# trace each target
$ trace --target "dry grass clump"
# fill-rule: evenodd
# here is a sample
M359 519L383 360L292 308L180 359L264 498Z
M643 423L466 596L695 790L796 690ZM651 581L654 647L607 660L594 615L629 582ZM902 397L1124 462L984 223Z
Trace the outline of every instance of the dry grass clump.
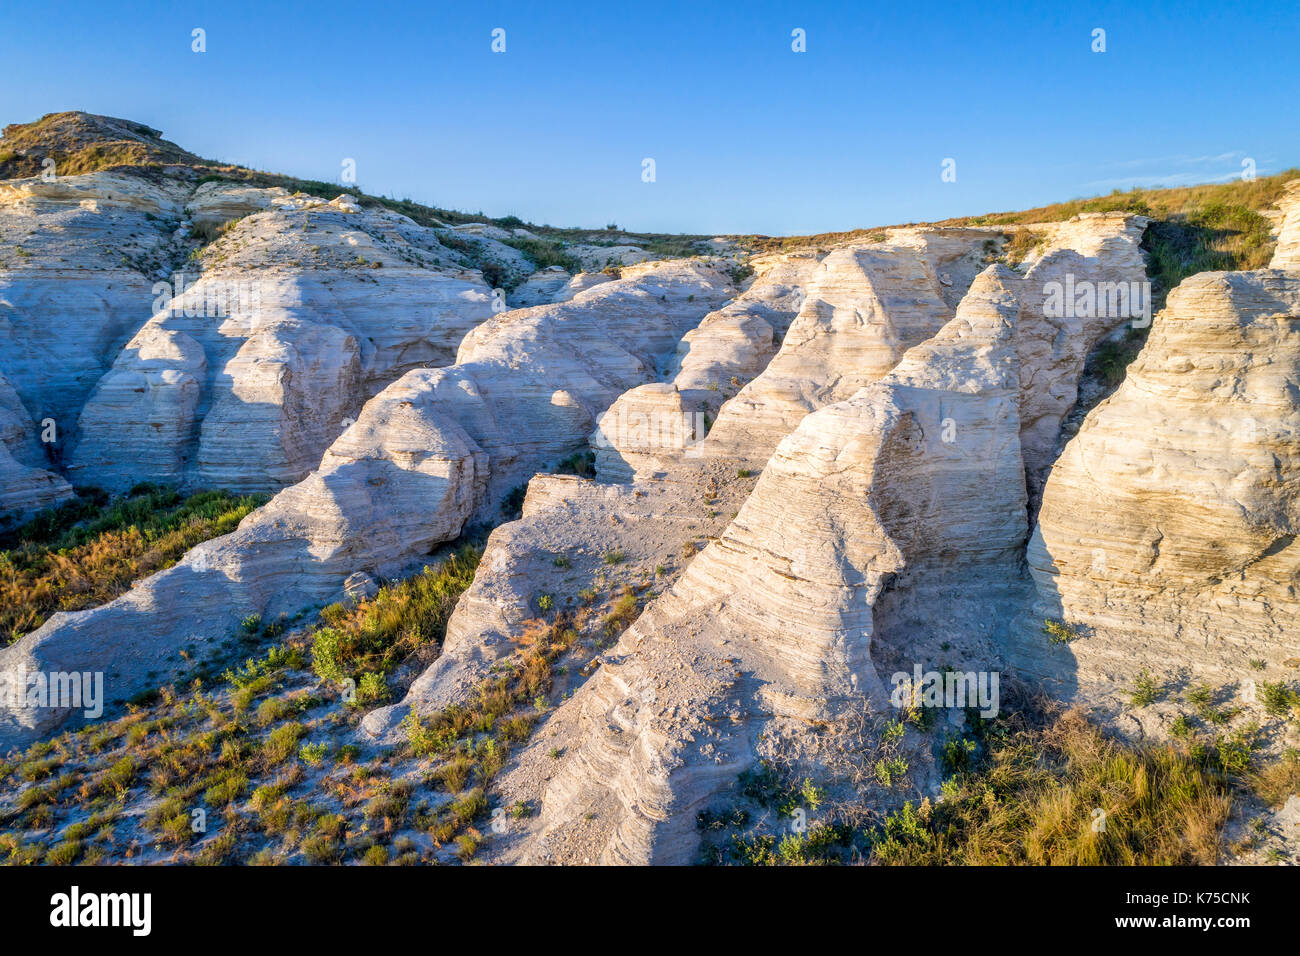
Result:
M704 862L749 865L797 865L860 862L888 865L1176 865L1216 863L1224 849L1223 834L1233 801L1249 785L1276 804L1300 776L1300 758L1256 771L1252 753L1258 728L1248 727L1227 735L1138 747L1108 736L1077 709L1068 710L1017 685L1007 688L1002 716L986 721L967 709L968 731L943 740L941 763L947 776L940 801L894 803L892 813L869 808L863 796L886 794L891 783L873 772L881 765L897 764L906 779L908 750L899 747L909 726L926 735L933 732L914 714L884 723L867 721L854 731L853 740L865 728L879 738L848 762L826 764L833 779L849 784L858 797L826 794L791 770L766 764L738 779L733 804L710 808L699 816ZM811 812L824 803L816 823L792 837L789 825L771 826L768 812L753 821L750 806L776 810L778 823L801 807Z
M429 776L457 798L427 821L430 835L438 845L456 842L461 859L469 860L479 845L479 835L472 825L488 808L485 792L506 761L512 747L528 739L537 714L547 708L547 696L553 687L555 661L570 649L579 636L567 614L561 613L553 624L544 628L533 642L524 647L519 663L507 674L487 680L479 686L476 698L469 706L453 706L424 721L412 712L404 723L410 751L416 757L436 756L443 762Z
M946 783L943 803L910 806L887 819L871 855L875 862L894 864L1175 865L1216 863L1222 844L1222 831L1230 811L1229 780L1209 751L1196 752L1173 745L1134 747L1106 736L1078 710L1049 712L1041 723L1017 715L988 740L988 757L976 771L958 774Z
M1289 749L1277 761L1249 774L1249 781L1253 790L1270 807L1280 807L1292 796L1300 793L1300 751Z

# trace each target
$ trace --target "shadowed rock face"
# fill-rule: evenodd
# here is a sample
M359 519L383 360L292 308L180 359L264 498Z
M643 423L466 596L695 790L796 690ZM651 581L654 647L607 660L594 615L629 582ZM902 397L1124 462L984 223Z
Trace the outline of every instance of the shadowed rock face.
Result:
M1146 306L1151 306L1140 242L1148 220L1135 215L1085 214L1052 226L1044 245L1035 252L1020 288L1021 319L1018 325L1017 347L1021 387L1022 442L1031 500L1035 500L1050 467L1059 452L1061 424L1078 399L1078 383L1088 356L1102 339L1124 326L1144 327L1152 317L1125 314L1136 310L1133 290L1146 288Z
M152 282L131 264L158 255L172 240L164 219L179 214L186 190L174 184L155 184L130 176L102 173L63 177L51 183L36 178L0 184L0 370L16 390L33 421L54 418L61 435L71 435L83 402L118 350L146 319Z
M84 407L67 469L75 481L120 491L145 478L195 487L221 487L244 492L273 492L304 477L369 396L411 368L449 364L464 333L491 314L491 291L472 274L439 266L444 251L432 231L391 212L361 209L346 196L332 202L290 196L283 190L209 184L201 185L187 207L193 222L203 225L245 215L207 251L202 277L183 288L162 284L154 301L155 314L125 346Z
M689 862L695 851L694 812L759 757L759 748L791 730L784 722L833 719L856 702L884 699L871 659L874 604L883 587L901 575L1012 575L1026 532L1014 336L1019 303L1011 273L994 268L978 279L952 321L931 341L908 352L897 368L850 399L813 413L780 446L733 524L689 566L683 578L629 629L596 676L550 719L570 751L547 785L542 744L527 751L505 787L513 795L542 801L542 812L528 835L506 851L506 858L537 862ZM542 732L548 748L556 736Z
M39 430L31 420L18 396L4 376L0 373L0 514L7 513L21 518L69 499L73 496L72 489L64 479L46 468L47 460L38 438Z
M1294 624L1300 617L1300 549L1294 544L1300 520L1300 272L1267 270L1241 273L1205 273L1185 280L1171 295L1144 348L1116 393L1091 412L1050 473L1036 530L1028 550L1030 568L1048 614L1127 635L1110 640L1089 638L1085 652L1132 658L1136 646L1160 659L1187 661L1200 658L1242 666L1249 651L1259 656L1271 646L1294 651Z

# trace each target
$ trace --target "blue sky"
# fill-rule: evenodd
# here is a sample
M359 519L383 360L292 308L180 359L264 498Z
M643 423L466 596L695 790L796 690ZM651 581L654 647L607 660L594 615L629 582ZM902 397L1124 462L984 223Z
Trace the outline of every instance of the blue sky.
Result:
M1247 157L1263 176L1300 163L1300 8L1289 2L1128 4L679 2L523 3L111 3L64 0L53 7L6 3L0 10L0 122L24 122L55 110L78 109L141 120L198 154L311 178L338 180L344 158L356 159L358 184L367 191L542 223L685 232L808 233L1019 208L1141 184L1183 184L1238 176ZM191 30L206 29L207 53L191 52ZM506 29L506 53L491 52L491 30ZM1106 53L1091 52L1093 29L1106 30ZM790 50L794 28L806 30L806 53ZM642 159L655 159L656 182L642 182ZM956 162L956 182L942 182L941 163Z

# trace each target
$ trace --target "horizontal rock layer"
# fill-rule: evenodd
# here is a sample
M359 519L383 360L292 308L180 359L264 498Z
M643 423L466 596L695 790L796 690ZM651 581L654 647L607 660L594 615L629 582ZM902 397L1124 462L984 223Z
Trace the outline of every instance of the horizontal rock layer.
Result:
M1013 335L1019 304L1009 272L993 269L977 281L954 318L933 341L909 351L897 368L850 399L813 413L780 445L747 502L725 533L689 566L683 578L632 626L595 676L550 718L566 747L557 774L542 774L543 743L529 748L505 786L511 796L542 801L542 812L528 834L505 851L505 859L533 862L689 862L695 850L694 813L757 758L758 741L781 734L781 721L830 720L867 698L883 704L883 688L871 661L874 602L899 575L1012 574L1027 530ZM554 748L557 736L544 728L539 738ZM541 793L531 789L542 775L551 777Z
M1269 646L1294 651L1294 624L1300 617L1300 505L1300 273L1267 270L1242 273L1205 273L1185 280L1171 295L1144 348L1116 393L1091 412L1050 473L1028 557L1045 613L1100 629L1141 634L1141 645L1158 659L1187 661L1199 656L1262 654ZM1135 645L1117 640L1114 652L1131 656ZM1090 640L1079 645L1095 648L1104 642Z

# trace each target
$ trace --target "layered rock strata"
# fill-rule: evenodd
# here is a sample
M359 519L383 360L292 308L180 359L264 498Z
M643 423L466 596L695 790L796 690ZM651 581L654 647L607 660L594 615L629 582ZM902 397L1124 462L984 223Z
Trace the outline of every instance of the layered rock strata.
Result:
M1185 280L1170 296L1145 346L1116 393L1092 411L1051 470L1027 559L1042 600L1041 613L1117 636L1079 641L1071 648L1098 659L1082 666L1097 673L1139 660L1203 661L1244 672L1245 658L1295 653L1295 621L1300 618L1300 507L1300 272L1266 270L1240 273L1204 273Z
M475 324L493 314L492 293L477 277L454 266L433 231L385 210L362 209L346 195L328 203L283 191L209 183L199 187L187 208L194 222L204 224L241 214L204 253L202 274L192 284L183 274L155 289L154 314L122 350L81 411L76 444L67 461L72 480L118 492L145 478L194 487L221 487L244 492L273 492L304 477L369 396L411 368L450 364L461 339Z
M502 314L466 338L455 367L411 371L365 405L358 419L327 450L318 469L248 517L234 533L198 546L176 566L147 579L112 604L75 614L59 614L0 654L0 677L70 669L103 673L114 699L122 699L183 670L185 654L226 637L250 614L269 619L339 598L349 576L359 571L375 576L391 573L457 536L470 516L498 515L501 500L520 479L582 446L600 411L619 393L667 368L681 335L733 291L726 277L702 261L639 266L623 279L590 289L567 303ZM24 741L59 726L68 710L0 709L0 745Z
M429 372L416 371L386 389L329 448L316 471L247 517L233 533L201 544L171 568L150 576L122 597L92 610L55 614L40 628L0 651L0 681L13 688L30 676L69 673L102 675L107 701L121 701L184 672L253 615L270 620L339 598L346 578L361 569L376 575L397 570L457 534L486 487L488 458L457 425L438 415L439 397ZM0 750L44 736L79 713L70 707L18 707L9 696L0 701Z
M1011 274L996 268L978 279L952 321L932 341L910 351L896 369L848 400L814 412L778 448L753 493L725 533L690 565L682 579L629 629L596 675L551 717L565 747L558 770L545 767L543 749L557 745L545 728L504 785L508 796L541 801L541 812L524 837L509 843L503 858L533 862L690 862L696 845L695 812L805 720L830 720L863 700L883 701L883 689L872 663L873 605L883 590L901 576L1012 573L1026 532L1014 339L1019 303Z

